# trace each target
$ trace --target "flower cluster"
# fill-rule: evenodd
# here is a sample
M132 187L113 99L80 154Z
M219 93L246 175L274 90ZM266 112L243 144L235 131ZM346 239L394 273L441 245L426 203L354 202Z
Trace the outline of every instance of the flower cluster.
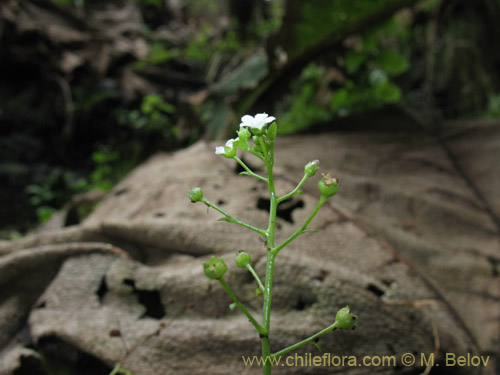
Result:
M267 134L269 129L265 128L266 125L276 120L275 117L267 115L266 113L261 113L254 116L246 115L241 118L240 129L237 133L238 137L228 140L224 146L217 146L215 152L217 155L221 155L227 158L233 159L236 155L236 150L237 148L249 151L249 146L248 141L252 136L256 137L264 135L271 136L272 134ZM276 135L274 131L274 137Z

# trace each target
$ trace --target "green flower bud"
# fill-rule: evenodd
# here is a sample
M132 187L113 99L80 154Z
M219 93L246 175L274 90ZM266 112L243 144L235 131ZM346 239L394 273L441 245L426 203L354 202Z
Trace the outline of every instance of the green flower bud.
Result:
M241 127L239 131L237 131L238 137L240 140L245 141L249 140L251 137L252 136L250 131L245 127Z
M330 173L325 174L322 174L323 178L319 181L318 185L321 195L327 198L328 198L334 195L338 192L338 180L335 178L331 177Z
M222 258L219 259L213 256L212 256L208 262L204 263L203 262L204 271L205 275L210 279L219 279L225 274L227 270L227 266Z
M202 200L203 198L203 193L201 188L197 187L193 187L190 191L189 189L188 195L192 203L198 202Z
M338 311L335 318L335 322L337 323L337 328L345 330L354 330L357 326L356 322L358 318L358 316L351 313L350 314L350 310L349 306L346 306Z
M315 161L310 162L306 165L304 169L304 173L309 177L313 177L315 175L319 168L319 161L317 160L313 160Z
M242 250L241 250L237 253L235 261L237 266L241 268L246 268L247 265L250 264L251 260L251 256L247 253Z

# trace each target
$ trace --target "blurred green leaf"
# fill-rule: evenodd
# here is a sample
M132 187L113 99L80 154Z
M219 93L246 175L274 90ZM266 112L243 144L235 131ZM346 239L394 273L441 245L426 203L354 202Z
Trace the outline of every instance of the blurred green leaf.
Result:
M349 50L346 54L345 59L345 63L346 71L350 74L355 73L360 67L367 58L367 56L365 53Z
M375 57L374 61L379 67L390 75L397 75L403 73L408 70L409 64L407 58L400 53L394 50L381 50Z

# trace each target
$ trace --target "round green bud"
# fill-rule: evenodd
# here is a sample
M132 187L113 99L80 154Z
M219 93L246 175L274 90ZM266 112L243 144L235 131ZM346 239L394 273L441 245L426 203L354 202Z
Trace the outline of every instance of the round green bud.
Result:
M241 250L237 253L235 261L237 266L241 268L246 268L246 266L250 264L251 260L251 256L247 253L242 250Z
M319 181L318 185L321 195L327 198L328 198L334 195L338 192L338 181L336 178L332 178L330 174L330 173L325 174L322 174L323 178Z
M208 262L204 263L203 262L204 271L205 275L210 279L219 279L225 274L227 270L227 266L222 258L219 259L213 256L212 256Z
M250 139L252 135L250 131L245 127L242 127L237 133L240 140L246 141Z
M188 195L190 199L193 203L201 201L203 198L203 193L201 188L197 187L193 187L190 191L189 189Z
M309 162L304 168L304 172L308 177L312 177L315 175L319 168L319 161L317 160L316 160Z
M355 315L351 313L350 314L350 310L349 306L346 306L338 311L335 318L335 322L337 323L337 327L338 329L349 330L354 330L357 326L356 322L358 318L359 317Z

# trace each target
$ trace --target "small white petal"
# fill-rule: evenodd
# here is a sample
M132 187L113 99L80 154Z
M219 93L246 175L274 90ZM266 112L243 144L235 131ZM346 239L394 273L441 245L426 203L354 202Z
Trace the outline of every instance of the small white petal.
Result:
M226 143L226 146L229 147L231 147L232 149L233 145L234 142L239 140L239 137L237 137L233 139L229 139Z
M252 116L248 115L246 115L241 118L241 122L240 127L245 126L253 127L253 125L255 120Z
M219 146L217 147L216 148L215 153L219 155L220 154L226 153L225 152L225 147L223 146Z

